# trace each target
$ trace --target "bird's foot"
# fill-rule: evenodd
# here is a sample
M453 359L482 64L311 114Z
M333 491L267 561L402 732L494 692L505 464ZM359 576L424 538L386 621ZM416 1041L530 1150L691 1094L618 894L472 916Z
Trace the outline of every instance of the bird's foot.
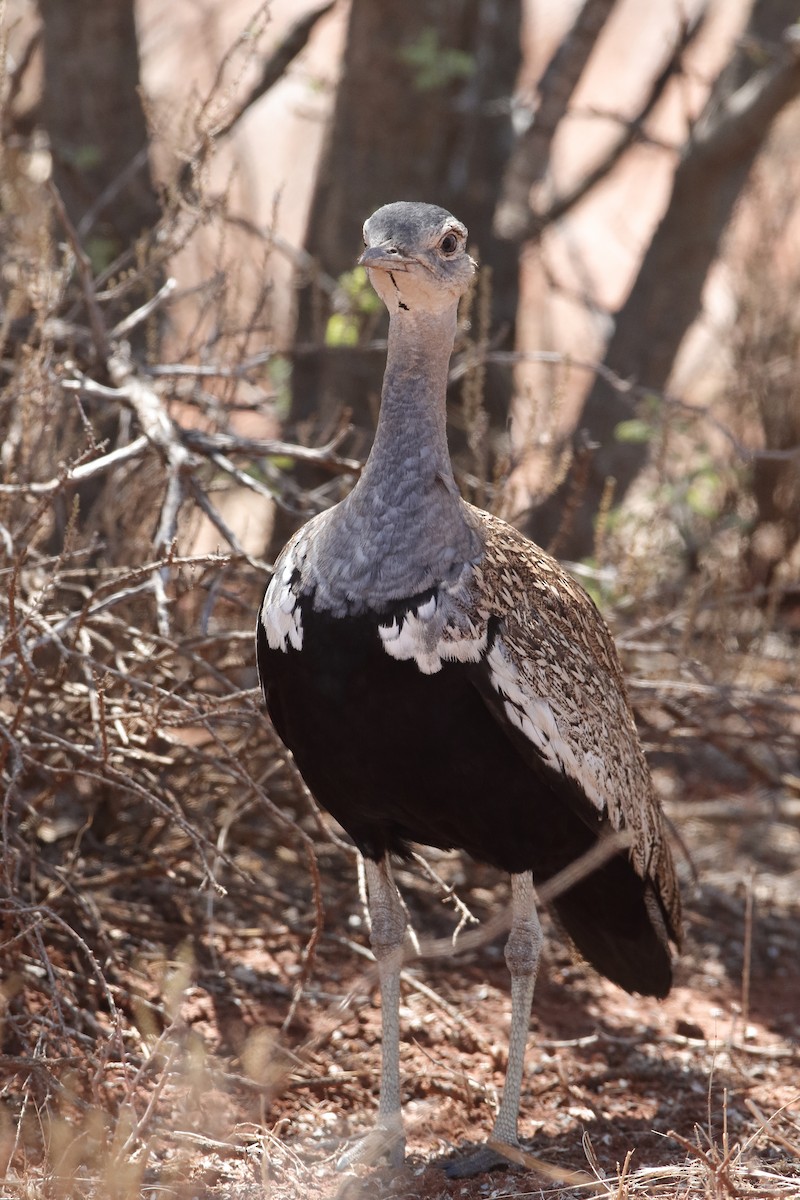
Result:
M391 1167L399 1167L403 1165L405 1156L405 1138L401 1120L384 1119L378 1122L374 1128L365 1136L359 1139L341 1155L337 1162L337 1170L344 1171L357 1164L372 1165L385 1158Z
M519 1161L519 1147L515 1144L509 1144L494 1139L470 1150L461 1152L453 1159L441 1161L438 1165L442 1166L448 1178L461 1179L470 1178L497 1168L510 1168Z

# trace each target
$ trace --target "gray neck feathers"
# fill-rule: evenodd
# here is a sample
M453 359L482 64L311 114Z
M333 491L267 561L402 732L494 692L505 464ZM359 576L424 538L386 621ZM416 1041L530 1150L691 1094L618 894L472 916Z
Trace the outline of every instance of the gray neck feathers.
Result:
M399 311L391 314L387 361L379 420L373 447L361 477L351 494L322 521L309 561L320 607L366 609L421 593L437 583L454 577L466 561L477 557L482 546L453 477L446 436L445 396L449 363L455 333L457 305L439 313Z

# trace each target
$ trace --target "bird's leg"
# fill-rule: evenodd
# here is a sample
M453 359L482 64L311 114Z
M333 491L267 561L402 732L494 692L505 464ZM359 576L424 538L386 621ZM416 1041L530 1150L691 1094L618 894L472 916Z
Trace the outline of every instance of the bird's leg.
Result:
M400 1030L399 1025L400 977L407 920L391 871L387 857L380 863L367 861L365 865L368 888L368 899L371 923L371 943L378 967L381 992L382 1018L382 1070L379 1103L379 1124L395 1128L402 1141L399 1053ZM404 1146L400 1143L399 1156L402 1162Z
M511 977L512 1011L506 1079L501 1102L492 1133L493 1140L515 1145L517 1141L517 1127L525 1054L532 1002L543 937L536 909L531 874L527 872L511 876L512 894L512 917L509 935L505 949L505 956Z
M368 903L371 925L371 945L377 962L381 994L382 1040L382 1067L377 1125L374 1130L341 1156L337 1165L343 1170L357 1162L373 1162L387 1155L391 1165L398 1166L404 1162L405 1141L402 1121L399 1058L399 1033L400 976L403 954L403 943L407 924L405 912L386 857L380 863L365 859L365 870L368 890Z
M512 1011L506 1077L501 1101L492 1131L491 1142L514 1146L518 1144L517 1128L524 1063L531 1008L543 937L535 904L531 872L511 875L512 909L510 930L505 949L505 957L511 976ZM452 1162L446 1170L450 1177L465 1178L505 1163L502 1152L488 1145Z

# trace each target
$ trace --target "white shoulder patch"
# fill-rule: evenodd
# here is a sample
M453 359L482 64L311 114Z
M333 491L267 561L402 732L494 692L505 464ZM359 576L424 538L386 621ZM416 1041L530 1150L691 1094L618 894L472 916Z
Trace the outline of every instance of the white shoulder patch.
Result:
M554 698L537 695L534 687L510 656L501 639L497 637L487 658L492 685L501 697L506 716L510 723L520 730L539 752L547 765L576 781L592 804L605 813L610 783L605 762L600 753L586 753L578 743L566 714Z
M465 605L459 604L465 581L461 579L451 586L444 585L415 610L411 608L384 625L379 625L378 630L385 651L392 657L401 661L413 660L423 674L437 673L445 661L478 662L485 652L487 644L486 622L480 628L466 614Z
M302 613L299 604L300 596L299 573L302 557L298 555L299 561L295 559L294 550L300 548L290 543L279 560L265 594L260 613L260 617L270 648L286 652L290 647L300 651L303 643Z

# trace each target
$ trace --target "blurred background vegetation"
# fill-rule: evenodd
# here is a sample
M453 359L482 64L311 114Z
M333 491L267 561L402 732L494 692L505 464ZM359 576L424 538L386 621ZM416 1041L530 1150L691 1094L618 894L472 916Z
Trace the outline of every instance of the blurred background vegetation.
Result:
M619 639L659 788L697 866L743 910L742 871L762 871L777 912L795 904L800 800L800 401L797 382L800 268L800 27L790 0L690 0L676 5L619 0L491 0L175 1L143 0L0 0L0 702L3 1099L0 1157L11 1181L68 1179L58 1194L137 1195L155 1170L149 1139L179 1065L185 1082L199 1057L184 1006L192 988L215 996L214 1046L247 1074L248 1021L229 1014L242 1000L226 989L242 957L235 930L249 923L285 941L259 1021L281 1024L309 979L325 903L347 904L317 867L350 855L320 823L260 712L251 647L254 616L274 553L299 522L347 493L368 450L380 393L386 317L356 264L363 220L380 204L404 198L440 203L466 222L482 272L464 310L451 376L451 444L464 494L504 515L569 563L603 608ZM743 831L724 866L703 857L733 810ZM258 1102L283 1096L291 1067L270 1052ZM485 879L475 868L452 868L461 884ZM72 1128L82 1128L84 1150L70 1151Z

